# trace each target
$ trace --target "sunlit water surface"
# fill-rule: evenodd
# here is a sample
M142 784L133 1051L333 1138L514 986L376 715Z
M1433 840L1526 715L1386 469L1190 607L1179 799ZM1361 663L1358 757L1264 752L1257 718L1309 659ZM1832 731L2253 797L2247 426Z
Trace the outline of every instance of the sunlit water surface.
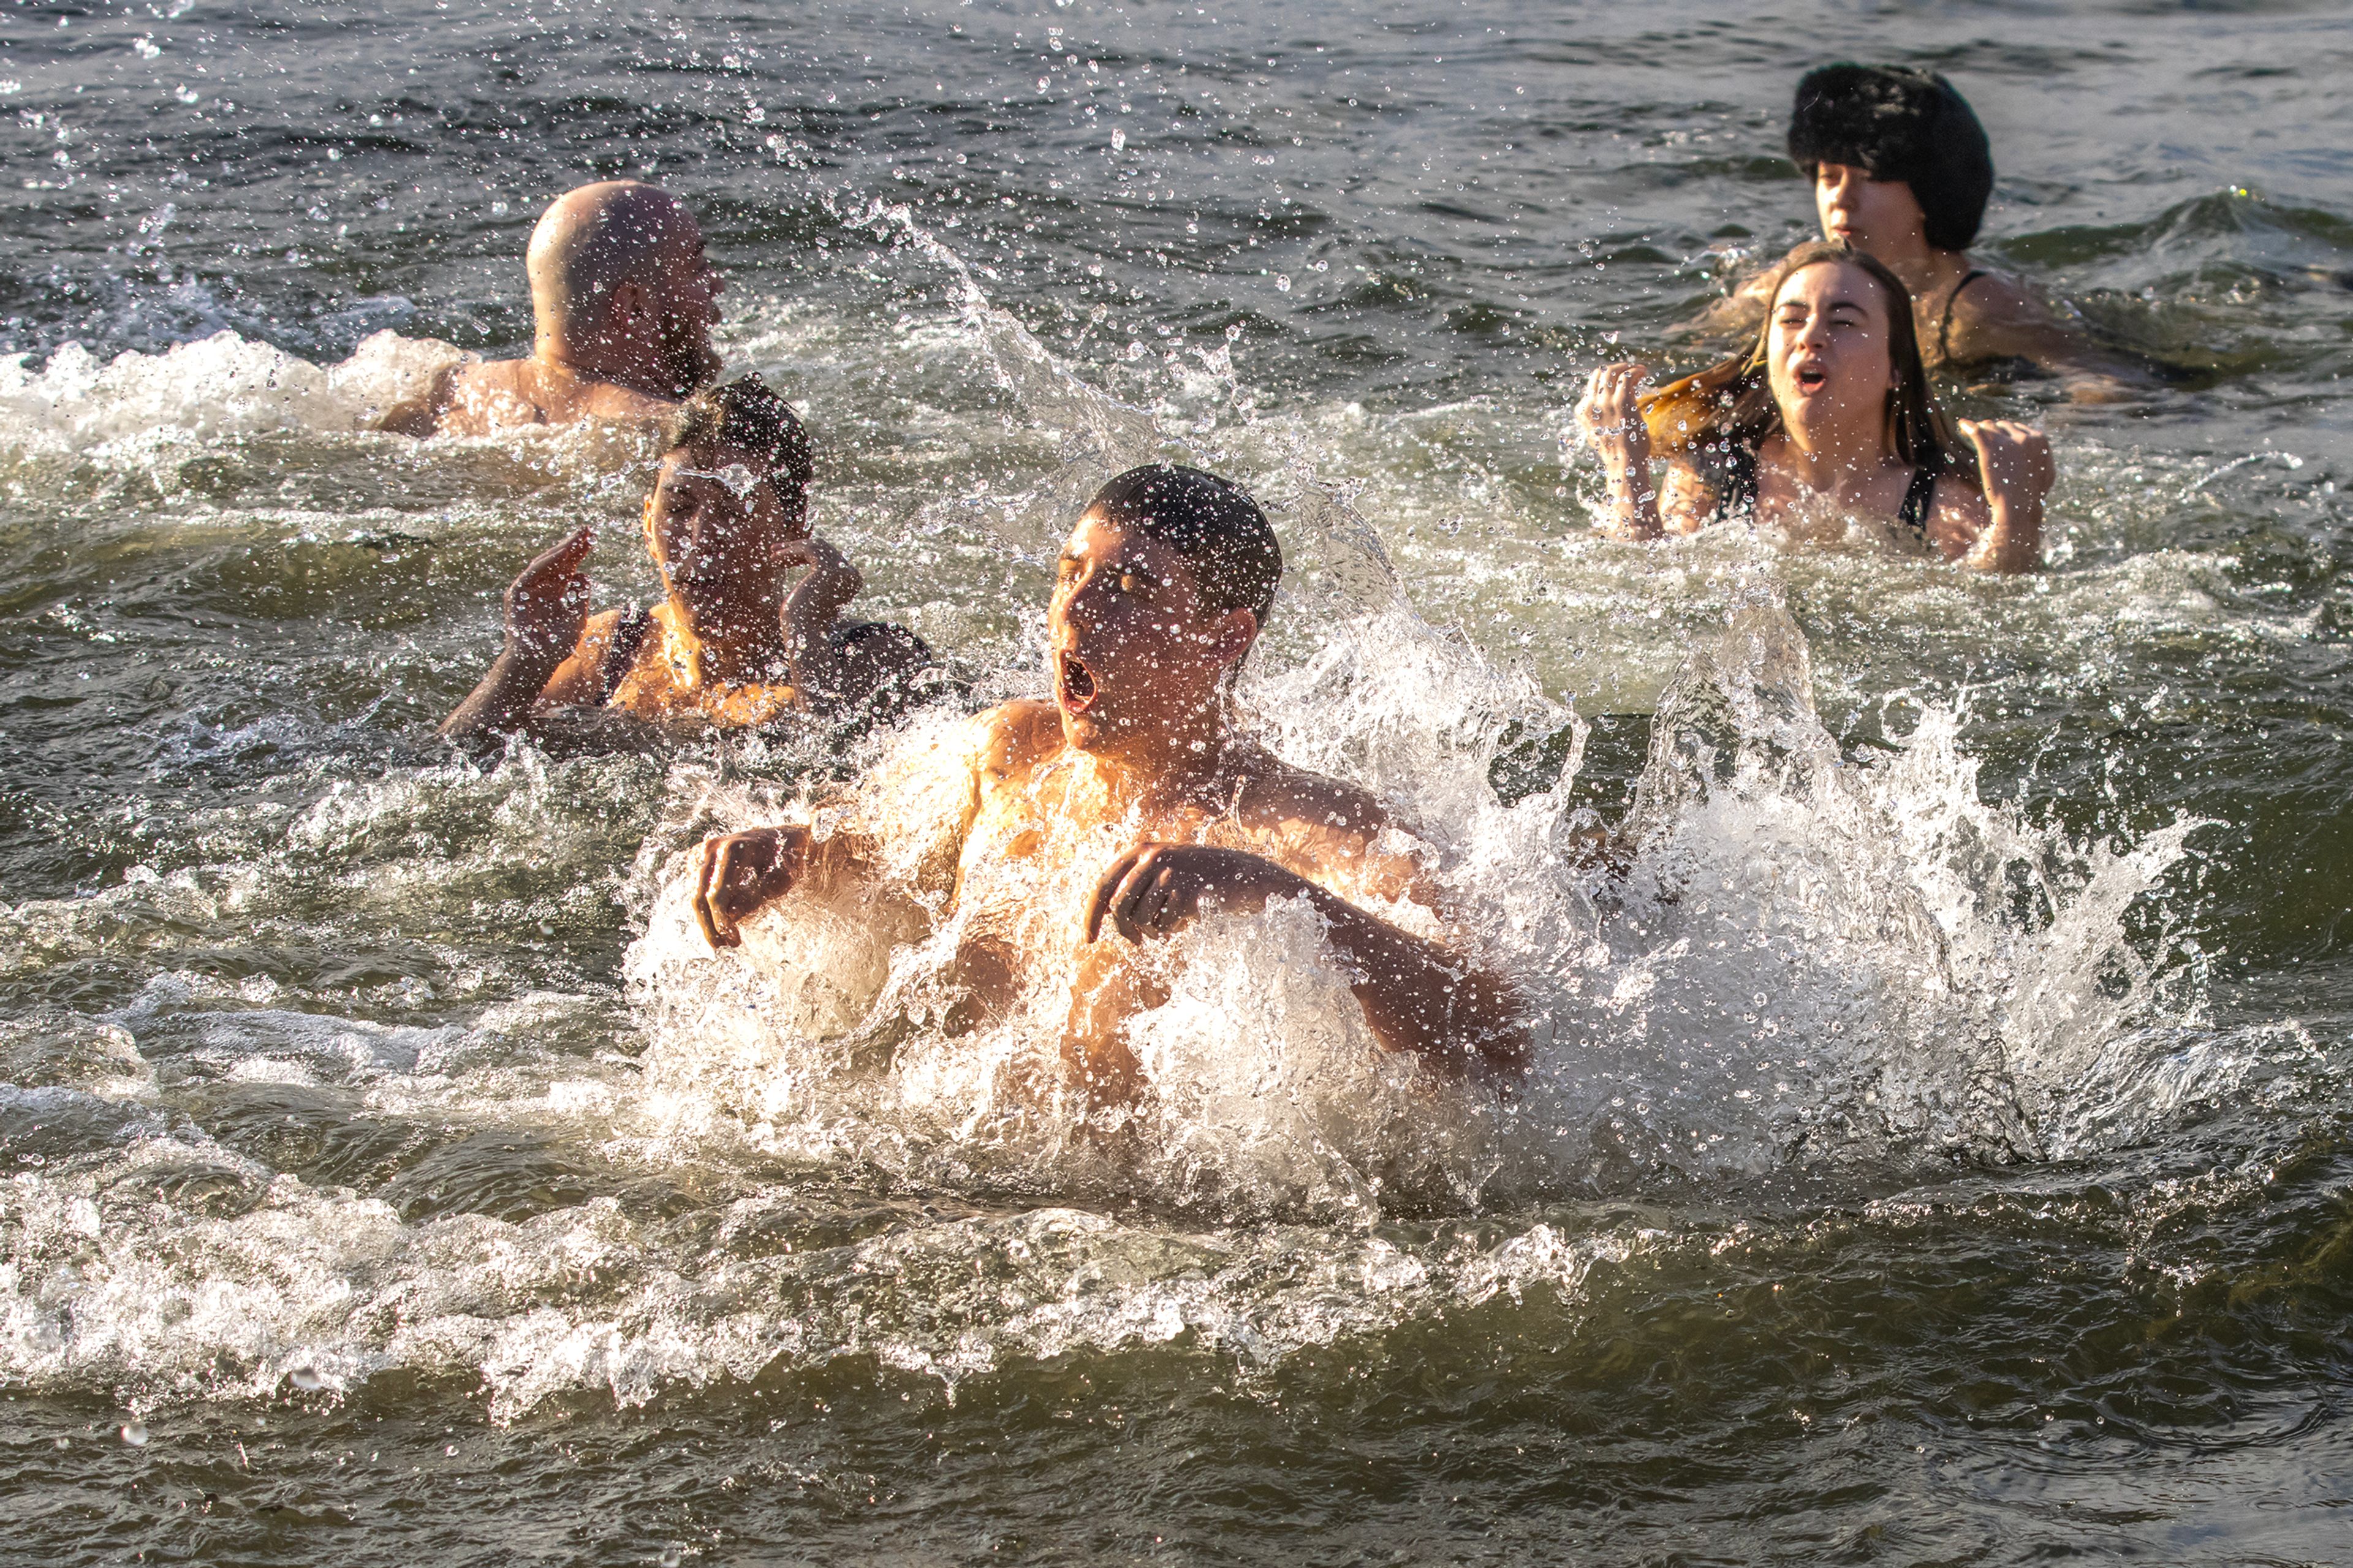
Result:
M0 17L8 172L1 259L0 648L0 1481L11 1560L388 1563L850 1561L2345 1561L2353 1504L2353 1097L2348 1097L2348 442L2353 39L2332 7L1624 9L1549 16L1545 7L955 5L665 13L584 5L321 9L21 5ZM1434 1083L1370 1047L1312 927L1283 912L1188 934L1176 998L1138 1036L1156 1091L1113 1143L1009 1089L1046 1042L1020 1026L946 1039L933 962L789 908L721 962L681 922L679 856L705 832L830 800L872 767L903 780L956 713L1032 689L1051 548L1094 482L1155 454L1245 479L1275 511L1293 572L1243 697L1253 727L1288 757L1372 786L1413 820L1488 952L1542 1003L1536 1070L1513 1099ZM2044 419L2063 460L2046 574L1984 582L1873 543L1796 552L1731 533L1645 550L1589 533L1596 473L1559 440L1577 380L1605 355L1696 363L1683 323L1742 262L1803 233L1808 193L1774 149L1793 75L1842 55L1934 63L1976 100L2002 163L1987 247L2178 373L2143 405L2075 409L2030 378L1955 388L1964 405ZM896 732L623 749L573 734L478 767L430 734L495 648L497 589L540 543L588 517L607 601L650 592L634 539L647 453L584 434L421 446L363 427L450 354L526 345L520 248L551 192L622 173L660 180L702 213L729 280L723 348L788 394L820 439L819 524L956 669L961 694ZM1575 871L1559 851L1584 810L1623 823L1640 849L1622 881Z

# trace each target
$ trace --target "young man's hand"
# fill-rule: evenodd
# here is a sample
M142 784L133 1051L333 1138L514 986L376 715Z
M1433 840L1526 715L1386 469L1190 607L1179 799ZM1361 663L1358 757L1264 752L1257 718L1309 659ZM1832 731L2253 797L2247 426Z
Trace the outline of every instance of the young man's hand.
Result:
M808 573L788 595L784 612L787 625L810 617L813 613L829 622L862 588L862 575L832 544L812 534L784 546L778 552L779 563L788 568L806 567Z
M791 889L803 874L812 838L807 827L789 826L712 837L701 847L693 910L707 942L714 951L741 945L740 923Z
M1236 850L1192 845L1145 844L1122 854L1106 868L1089 897L1083 913L1084 939L1096 942L1106 919L1128 942L1171 934L1205 910L1256 912L1271 899L1311 889L1304 879L1261 857Z

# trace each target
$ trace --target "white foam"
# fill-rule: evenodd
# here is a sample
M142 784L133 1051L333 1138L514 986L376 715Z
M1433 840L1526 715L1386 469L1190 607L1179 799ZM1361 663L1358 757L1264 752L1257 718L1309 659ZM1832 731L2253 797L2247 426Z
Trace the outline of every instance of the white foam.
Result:
M100 459L167 440L193 441L281 431L346 433L370 428L394 405L421 394L440 369L475 357L438 340L406 339L386 329L365 339L348 360L324 368L225 330L153 355L127 351L102 363L77 341L61 345L37 371L22 355L0 363L0 444L25 451L64 452Z

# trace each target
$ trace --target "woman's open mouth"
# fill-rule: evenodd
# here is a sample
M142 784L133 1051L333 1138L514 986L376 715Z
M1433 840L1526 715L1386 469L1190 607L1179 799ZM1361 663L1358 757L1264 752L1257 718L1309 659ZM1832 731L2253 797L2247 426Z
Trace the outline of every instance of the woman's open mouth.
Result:
M1065 651L1057 655L1058 695L1060 704L1065 711L1074 713L1084 710L1094 700L1097 694L1095 680L1090 669L1075 654Z
M1810 395L1820 391L1827 383L1827 371L1816 363L1802 363L1793 371L1793 383L1801 393Z

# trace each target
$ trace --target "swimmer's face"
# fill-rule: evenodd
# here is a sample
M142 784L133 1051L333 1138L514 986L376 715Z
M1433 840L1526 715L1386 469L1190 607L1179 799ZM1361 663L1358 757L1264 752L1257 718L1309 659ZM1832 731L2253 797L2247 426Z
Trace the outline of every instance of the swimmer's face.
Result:
M1880 283L1860 268L1845 262L1823 262L1800 268L1781 283L1773 302L1767 342L1769 385L1786 416L1793 413L1818 417L1857 410L1883 410L1896 382L1890 346L1888 302Z
M649 549L667 585L701 626L712 630L750 625L763 615L773 620L783 595L785 571L779 556L785 546L808 534L805 506L788 506L768 481L770 468L764 461L737 448L720 447L673 450L664 456L644 512Z
M1218 709L1224 676L1247 652L1257 634L1256 616L1245 609L1222 610L1203 602L1188 563L1170 544L1113 524L1092 510L1082 517L1062 552L1049 616L1049 654L1056 700L1068 740L1081 749L1117 751L1132 738L1150 741L1195 730Z
M1858 165L1824 163L1815 166L1815 190L1818 212L1825 237L1844 242L1882 259L1906 255L1925 246L1925 214L1907 182L1873 180Z

